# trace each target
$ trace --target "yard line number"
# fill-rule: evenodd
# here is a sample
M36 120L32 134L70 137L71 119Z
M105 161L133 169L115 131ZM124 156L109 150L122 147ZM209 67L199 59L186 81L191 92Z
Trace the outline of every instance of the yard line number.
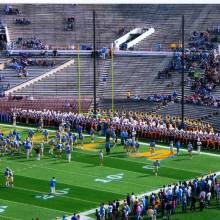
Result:
M65 189L57 190L55 194L44 194L36 195L35 198L45 200L51 199L55 197L56 196L60 196L68 194L70 190L71 189L67 188Z
M6 212L4 211L6 210L8 206L0 206L0 213Z
M123 178L124 173L118 173L120 174L110 175L109 175L105 178L97 178L96 177L95 182L108 183L110 182L119 180Z

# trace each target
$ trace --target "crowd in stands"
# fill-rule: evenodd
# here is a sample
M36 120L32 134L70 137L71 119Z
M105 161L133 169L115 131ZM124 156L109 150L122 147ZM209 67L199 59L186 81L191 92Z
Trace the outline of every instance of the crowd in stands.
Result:
M220 205L220 185L217 181L217 175L213 174L206 177L197 178L190 181L181 181L173 185L163 186L163 188L158 191L138 197L133 193L128 195L124 200L119 202L118 200L111 202L108 204L101 204L99 208L96 211L96 219L99 220L109 219L107 220L116 219L123 219L127 220L132 217L137 220L143 219L156 220L159 215L163 219L172 219L172 216L177 212L187 213L188 212L194 212L198 209L201 213L204 208L208 208L215 198Z
M191 88L194 94L186 98L187 102L195 104L212 106L217 107L219 106L219 101L220 97L216 97L212 94L214 89L220 84L219 65L219 57L215 56L213 52L205 51L196 52L192 51L186 56L185 60L188 71L188 77L186 83L191 86ZM199 40L195 40L193 36L194 41L196 41L195 45L198 47L202 46L201 47L205 48L210 46L206 40L206 37L200 37ZM194 46L194 50L196 49Z
M17 58L13 58L9 64L8 63L8 67L13 69L17 71L17 75L20 77L28 77L29 75L27 68L29 66L42 66L46 67L51 66L52 68L56 64L54 60L40 59L34 59L29 57L21 56Z
M20 9L15 8L10 5L5 5L4 9L4 13L7 15L17 15L21 13L19 10Z
M27 25L31 24L31 21L29 19L25 18L17 18L15 21L16 24L23 25Z
M37 37L33 37L29 39L25 39L21 37L18 37L15 43L16 44L11 46L13 47L16 46L17 48L26 49L42 50L46 49L44 50L48 49L46 45L39 39Z
M109 126L112 126L114 129L117 137L120 137L121 132L125 130L127 131L129 136L131 136L132 131L135 130L137 134L137 138L140 139L140 138L148 140L154 139L163 142L168 143L172 140L176 141L179 140L183 145L187 145L190 142L192 142L193 146L196 146L198 139L199 139L204 147L209 148L219 149L220 145L220 134L214 132L213 128L208 124L200 124L188 122L186 121L185 127L181 124L181 120L177 118L175 119L168 117L164 120L162 116L156 115L135 115L131 116L128 112L125 116L125 114L116 114L112 117L100 115L96 119L91 115L81 115L69 112L70 113L63 113L52 111L41 111L29 110L13 109L13 113L17 115L18 121L28 120L28 123L35 123L42 118L47 126L57 125L63 121L69 121L73 129L80 124L81 124L84 130L89 127L93 127L96 132L101 130L104 135Z
M184 70L188 75L185 81L185 85L190 87L193 92L193 94L185 97L185 102L191 104L204 105L206 106L219 107L219 103L220 97L213 96L213 91L219 86L220 82L220 62L219 56L216 56L215 51L215 45L211 42L211 38L209 32L200 32L194 31L191 35L190 39L189 46L184 54ZM175 50L173 58L169 63L167 67L163 70L158 72L157 79L164 79L171 78L172 76L171 72L180 72L182 69L182 55L178 52L182 51Z
M64 30L67 31L73 31L74 30L75 22L75 18L73 17L68 17L65 21L65 26Z
M220 97L211 96L205 95L206 96L199 94L195 93L190 96L185 97L185 103L189 104L193 104L206 106L219 108L220 106Z
M146 100L149 102L171 102L172 100L172 95L167 95L153 94L155 95L148 96Z

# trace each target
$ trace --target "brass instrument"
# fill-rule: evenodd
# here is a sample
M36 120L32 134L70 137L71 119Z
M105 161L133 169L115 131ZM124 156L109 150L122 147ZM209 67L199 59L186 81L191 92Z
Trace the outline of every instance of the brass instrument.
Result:
M172 121L176 122L174 121L176 121L176 116L172 116Z
M166 120L170 120L170 115L166 115Z
M139 116L139 112L134 112L134 114L137 118Z
M106 114L106 110L104 109L102 112L103 116L104 115Z
M134 112L133 111L129 111L129 116L133 116L134 114Z

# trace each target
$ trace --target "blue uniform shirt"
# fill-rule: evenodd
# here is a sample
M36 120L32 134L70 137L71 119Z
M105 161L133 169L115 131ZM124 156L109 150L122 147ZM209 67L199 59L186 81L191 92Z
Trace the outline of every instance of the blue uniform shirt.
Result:
M56 185L56 181L53 177L50 181L50 187L55 187Z

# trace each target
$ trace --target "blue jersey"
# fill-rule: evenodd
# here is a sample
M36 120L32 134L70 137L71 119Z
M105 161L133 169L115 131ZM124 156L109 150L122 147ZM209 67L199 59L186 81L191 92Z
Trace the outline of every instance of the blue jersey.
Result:
M160 162L159 161L155 161L154 164L154 166L159 167L160 166Z
M56 181L53 177L50 181L50 187L55 187L56 185Z
M12 134L14 135L12 136L16 136L17 134L16 130L14 129Z
M44 136L47 137L49 133L48 132L47 130L44 130L43 133Z
M108 143L110 142L106 143L105 147L107 148L105 149L110 149L110 143Z
M193 149L193 148L192 144L188 144L188 150L190 153Z
M34 135L34 131L30 130L29 129L28 135L29 137L33 137Z
M61 141L63 142L61 143L65 143L67 139L65 136L63 136Z
M70 145L67 145L66 148L66 154L71 154L71 149Z
M4 174L6 178L7 177L11 175L9 175L9 170L5 170Z
M28 141L26 141L24 145L25 149L31 149L31 143Z
M54 140L52 138L49 142L50 145L53 145L54 144Z
M82 127L80 126L79 125L78 129L77 129L79 134L83 133L82 132Z
M70 137L74 136L73 135L73 134L70 130L68 133L69 138Z
M16 140L19 141L21 140L20 135L18 132L16 135Z
M177 142L176 144L176 148L179 149L180 147L180 142Z
M151 142L150 145L150 147L155 147L155 142Z
M82 140L84 139L84 136L81 134L80 133L79 139Z
M94 130L92 128L90 131L90 135L93 135L94 134Z
M61 137L59 133L56 133L56 139L60 139Z
M57 146L57 149L62 149L62 144L57 144L56 148Z
M13 171L11 170L9 170L9 176L12 177L13 177Z

